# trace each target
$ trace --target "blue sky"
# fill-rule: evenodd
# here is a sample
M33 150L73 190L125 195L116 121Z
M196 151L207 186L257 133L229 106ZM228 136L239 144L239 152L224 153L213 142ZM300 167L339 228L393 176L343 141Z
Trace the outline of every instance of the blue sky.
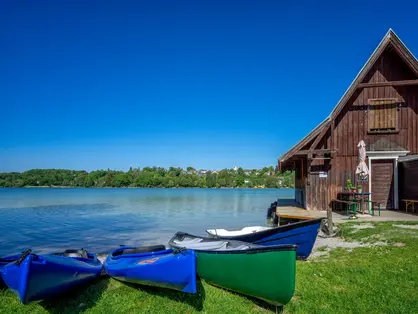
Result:
M328 115L362 66L391 26L413 53L418 54L416 3L398 1L387 6L381 1L349 1L345 5L329 2L284 3L276 1L85 1L3 1L0 5L0 98L1 112L0 135L0 171L22 171L32 168L64 168L94 170L102 168L123 169L157 165L219 169L236 165L246 168L254 168L276 164L277 158L305 135Z

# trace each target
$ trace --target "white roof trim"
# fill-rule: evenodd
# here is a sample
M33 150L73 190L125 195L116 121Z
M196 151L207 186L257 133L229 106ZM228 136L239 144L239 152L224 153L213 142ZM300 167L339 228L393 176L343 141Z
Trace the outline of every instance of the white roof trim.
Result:
M366 156L370 158L371 159L375 159L396 158L405 156L410 152L408 151L366 151Z
M415 59L417 59L413 53L411 51L404 43L396 33L390 28L388 32L392 32L392 33L399 41L404 47L407 52Z

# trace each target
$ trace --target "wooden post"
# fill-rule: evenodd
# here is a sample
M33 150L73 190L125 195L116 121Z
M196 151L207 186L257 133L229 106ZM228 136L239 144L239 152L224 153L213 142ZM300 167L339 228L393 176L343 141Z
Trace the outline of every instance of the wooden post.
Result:
M327 211L328 227L328 234L330 237L333 233L333 228L332 211L332 205L330 206L328 206Z
M310 186L311 167L312 161L313 161L313 157L312 153L309 153L307 159L307 186Z

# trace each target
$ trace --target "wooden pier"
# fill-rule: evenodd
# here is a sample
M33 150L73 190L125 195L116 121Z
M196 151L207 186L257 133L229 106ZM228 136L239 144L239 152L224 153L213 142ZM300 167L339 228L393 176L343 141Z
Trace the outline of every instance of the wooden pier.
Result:
M279 225L295 222L302 220L309 220L321 218L326 218L326 211L310 211L302 208L296 203L294 199L277 199L278 204L276 208L276 215L279 219Z

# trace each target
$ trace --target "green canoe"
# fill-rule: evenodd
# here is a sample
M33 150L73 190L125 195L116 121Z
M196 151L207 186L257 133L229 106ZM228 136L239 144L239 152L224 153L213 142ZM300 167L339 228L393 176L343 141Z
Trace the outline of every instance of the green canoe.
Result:
M169 242L170 246L180 248L187 248L194 249L197 257L197 272L199 277L212 284L244 294L261 299L269 303L276 305L284 305L289 302L293 295L295 286L296 256L296 245L261 246L239 241L214 239L199 237L179 232Z

